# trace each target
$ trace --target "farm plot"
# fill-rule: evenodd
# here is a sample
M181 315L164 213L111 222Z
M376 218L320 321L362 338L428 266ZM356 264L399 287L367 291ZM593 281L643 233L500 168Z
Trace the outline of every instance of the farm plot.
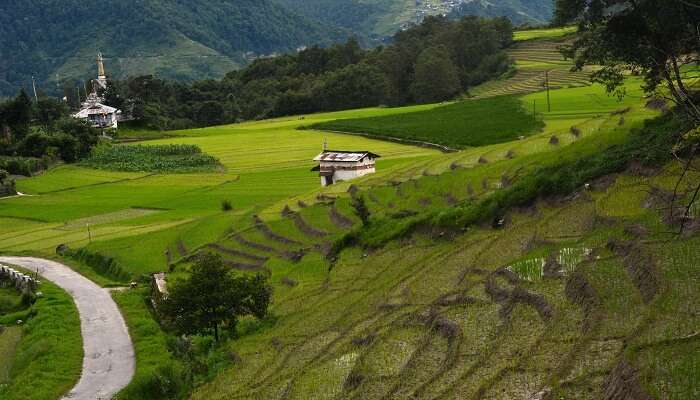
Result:
M432 105L393 110L379 109L357 110L193 130L174 133L175 137L148 142L141 148L186 148L197 146L220 161L226 171L196 173L179 171L175 174L157 172L117 172L93 169L82 166L59 166L38 177L18 181L18 189L33 196L2 200L0 207L0 219L13 223L11 229L0 232L0 252L30 251L51 254L59 244L67 244L73 248L88 246L90 250L112 257L127 271L134 273L162 270L167 266L166 250L177 255L178 244L182 243L187 252L217 240L229 230L242 228L251 215L278 201L316 190L319 186L318 177L310 170L324 140L330 145L342 148L365 148L383 155L378 168L397 167L415 160L433 157L439 153L433 150L344 135L299 131L297 127L312 122L336 118L386 114L428 108ZM223 211L220 206L225 199L233 205L233 211Z
M198 146L182 144L184 145L103 145L95 148L89 158L81 164L92 168L116 171L173 173L178 172L205 172L214 170L220 165L217 159L202 152Z
M471 146L481 146L514 140L523 135L529 135L543 127L543 123L525 112L521 102L515 97L495 97L495 98L472 101L464 101L429 110L395 116L387 116L362 119L348 119L317 124L311 127L320 130L367 134L371 137L405 139L439 144L455 148L461 148Z

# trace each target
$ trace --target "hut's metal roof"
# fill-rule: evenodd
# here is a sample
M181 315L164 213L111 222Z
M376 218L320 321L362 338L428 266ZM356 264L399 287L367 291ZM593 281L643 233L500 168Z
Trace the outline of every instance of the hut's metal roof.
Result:
M82 108L78 113L74 114L74 117L79 118L88 118L89 115L93 115L97 114L101 115L118 113L119 111L118 109L98 103Z
M348 151L326 150L313 159L316 161L339 162L359 162L368 156L374 158L379 158L380 156L374 153L367 151Z

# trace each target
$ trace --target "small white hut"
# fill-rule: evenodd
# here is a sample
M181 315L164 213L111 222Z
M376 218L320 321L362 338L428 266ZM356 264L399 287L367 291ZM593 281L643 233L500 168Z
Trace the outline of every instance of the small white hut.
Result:
M117 109L97 102L92 103L84 103L82 108L78 113L74 114L74 118L85 120L89 122L91 126L96 128L111 129L118 129L118 117L121 112Z
M107 78L105 72L103 54L98 53L97 61L98 73L98 78L92 81L92 92L87 96L86 101L82 103L80 111L72 115L75 118L85 120L92 126L96 128L109 129L117 129L121 111L115 108L101 104L105 100L98 94L98 90L103 90L107 88Z
M345 181L353 179L369 174L375 173L375 162L380 156L374 153L367 151L351 151L325 150L313 160L318 161L319 165L313 168L312 171L319 171L322 186L327 186L335 183L339 181Z

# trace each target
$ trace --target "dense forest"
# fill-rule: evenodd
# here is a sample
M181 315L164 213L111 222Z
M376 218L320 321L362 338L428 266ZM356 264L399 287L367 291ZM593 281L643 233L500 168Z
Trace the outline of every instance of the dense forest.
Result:
M135 1L104 0L99 2L30 0L7 0L0 3L0 97L15 95L20 87L29 88L34 75L40 89L50 94L60 93L59 85L68 85L75 90L75 79L93 74L95 54L100 51L106 56L110 75L120 77L144 74L156 74L167 79L190 80L198 78L222 77L225 73L246 63L248 58L257 55L288 51L313 43L328 44L343 40L349 36L341 30L295 14L270 0L224 0L215 2L200 0L155 0Z
M395 34L391 45L365 51L354 37L345 43L328 47L314 46L297 53L257 60L246 68L228 73L222 80L205 80L188 84L161 79L151 76L142 76L112 82L104 94L107 104L129 112L145 126L154 129L178 129L289 115L383 105L390 106L445 101L482 82L505 73L510 68L510 60L503 50L512 42L513 26L507 18L485 19L469 16L456 21L441 17L428 17L421 24Z

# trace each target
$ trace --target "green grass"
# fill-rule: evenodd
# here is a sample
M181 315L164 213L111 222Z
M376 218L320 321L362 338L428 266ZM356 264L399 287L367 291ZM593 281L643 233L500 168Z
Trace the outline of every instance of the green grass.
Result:
M143 395L144 385L160 368L178 363L172 355L167 344L167 337L158 324L153 318L147 302L150 288L113 292L112 297L118 305L126 321L136 354L136 370L132 383L121 391L116 398L122 400L131 400L148 399Z
M271 320L246 328L241 337L203 355L204 385L195 389L194 399L249 398L253 399L326 397L376 399L392 397L527 398L548 384L565 399L581 392L599 399L601 382L622 349L640 368L645 385L660 392L671 383L682 393L691 393L688 378L696 361L693 344L666 346L664 341L697 331L697 280L689 266L697 264L697 237L684 241L666 253L659 250L666 244L643 243L659 260L666 290L652 304L640 304L634 284L618 260L599 260L566 267L569 274L579 268L602 295L598 330L584 333L584 311L565 297L566 279L535 279L518 283L522 288L545 298L555 314L545 323L531 305L517 304L507 321L498 314L502 306L489 297L484 286L489 274L501 266L532 262L570 246L603 249L609 237L624 237L623 227L627 222L658 221L652 209L640 209L639 196L626 186L641 179L620 179L617 185L564 201L539 201L531 208L508 212L508 224L498 231L477 223L451 237L448 230L429 231L390 241L378 249L347 248L331 266L322 254L323 245L347 232L331 223L328 205L318 203L318 194L340 196L336 207L358 225L349 205L348 187L355 185L377 219L387 224L379 227L380 235L411 219L398 217L401 211L429 213L494 196L504 174L515 182L542 166L572 161L626 141L630 131L658 113L644 109L638 79L629 79L629 97L620 102L595 85L551 91L551 111L545 111L546 95L538 92L519 99L527 116L535 99L543 131L518 139L448 154L355 136L296 129L316 123L346 119L415 119L415 115L439 113L440 105L346 111L178 132L150 144L193 144L220 160L228 171L216 174L172 174L114 173L73 166L58 167L43 176L20 182L38 196L0 201L0 222L7 222L9 229L0 233L0 248L5 252L29 250L46 255L62 242L114 258L133 275L167 270L165 249L180 259L180 245L189 253L210 242L265 258L275 292ZM143 298L147 288L113 294L125 314L137 351L137 380L120 395L127 399L149 398L143 387L172 376L162 371L181 369L169 353L168 338L151 318ZM318 177L309 170L325 136L332 148L367 148L384 156L375 175L319 190ZM283 245L250 228L255 213L276 233L300 241L301 245ZM279 213L288 204L307 224L330 235L312 238ZM460 335L448 336L451 327L428 325L431 309L458 327ZM251 248L224 236L235 232L253 243L273 247L273 251ZM452 305L438 300L449 294L467 294L472 301ZM308 248L297 263L278 255L279 251ZM623 124L610 112L629 107ZM624 208L625 221L597 218L618 213ZM232 201L233 211L222 212L219 204L225 199ZM177 264L177 274L186 273L186 264ZM534 273L527 267L517 272L529 277ZM572 125L580 130L579 138L571 134ZM347 377L357 378L355 390ZM550 144L550 137L557 136L558 144ZM496 114L492 108L479 116ZM569 376L573 383L560 385ZM209 381L224 365L226 369ZM93 240L88 240L87 223Z
M9 226L0 233L0 251L9 254L27 251L37 255L52 255L59 244L67 244L74 249L85 247L112 257L133 276L167 269L165 249L175 249L181 240L189 251L216 240L229 230L246 223L250 215L280 201L316 191L320 187L317 174L310 171L325 139L333 146L340 148L366 148L384 156L377 165L380 170L399 167L418 159L425 159L439 155L437 151L359 137L297 130L299 126L332 119L384 115L430 109L436 105L427 105L396 109L375 108L279 119L183 131L169 132L173 137L145 142L148 146L173 145L198 146L203 152L217 158L225 168L224 172L157 174L142 172L114 172L73 165L58 166L39 176L18 181L18 190L31 196L3 200L0 206L0 220ZM229 200L234 208L229 212L221 212L222 200ZM144 136L160 136L160 132L140 133ZM102 284L109 284L110 278L96 279Z
M219 164L217 159L209 155L203 153L199 147L192 145L155 145L151 146L135 145L105 145L95 148L89 158L81 163L85 166L100 169L128 172L154 172L163 173L186 172L206 172L214 170Z
M0 357L3 361L0 365L0 392L3 385L10 381L10 374L13 363L17 345L19 344L22 334L22 327L5 327L0 332Z
M21 310L27 306L22 301L22 296L14 287L10 286L11 287L0 287L0 315L12 313Z
M528 135L542 128L544 124L527 113L518 97L505 96L469 101L464 101L424 111L393 116L386 116L362 119L347 119L317 124L312 126L314 129L367 134L371 137L404 139L439 144L455 148L462 148L472 146L481 146L514 140L523 135Z
M21 329L21 339L14 350L8 384L0 386L0 398L8 400L33 400L56 399L66 393L78 380L82 366L83 355L79 315L71 297L56 285L44 280L39 289L44 295L37 299L31 310L0 316L0 323L15 325L16 319L22 319L24 323Z

